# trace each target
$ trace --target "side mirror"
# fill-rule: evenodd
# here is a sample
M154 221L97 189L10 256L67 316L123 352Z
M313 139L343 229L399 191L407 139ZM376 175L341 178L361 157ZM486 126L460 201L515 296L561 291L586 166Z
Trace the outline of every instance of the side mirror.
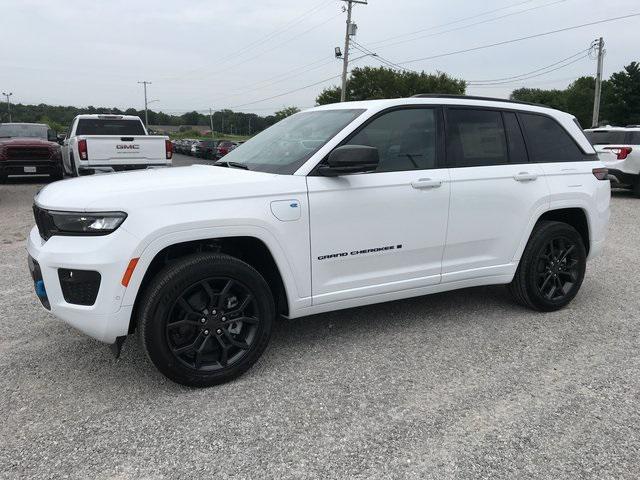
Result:
M58 138L56 132L50 129L48 129L47 132L47 140L51 142L57 142L58 140Z
M317 171L324 176L336 176L354 173L361 173L375 171L379 162L379 153L376 147L361 145L343 145L333 150L329 155L327 161L327 165L321 165Z

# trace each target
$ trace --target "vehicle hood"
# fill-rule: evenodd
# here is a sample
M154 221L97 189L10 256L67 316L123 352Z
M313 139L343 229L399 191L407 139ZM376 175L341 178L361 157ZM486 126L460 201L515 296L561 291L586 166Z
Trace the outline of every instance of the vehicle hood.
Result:
M29 137L13 137L9 138L0 138L0 146L11 147L32 147L36 146L45 147L60 147L57 143L48 141L44 139Z
M247 198L256 196L277 194L284 188L278 180L283 176L239 169L201 165L194 166L153 169L130 172L102 174L64 180L52 183L41 190L35 198L36 204L47 209L70 211L129 211L150 206L175 205L189 203L207 202L220 199Z

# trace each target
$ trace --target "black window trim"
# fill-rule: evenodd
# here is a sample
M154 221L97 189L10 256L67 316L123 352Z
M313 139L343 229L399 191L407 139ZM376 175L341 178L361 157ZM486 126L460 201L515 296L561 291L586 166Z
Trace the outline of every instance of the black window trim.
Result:
M447 156L447 135L448 127L446 113L447 109L481 110L500 111L504 128L503 112L511 112L515 114L523 139L528 163L537 163L532 160L528 137L523 125L519 114L525 114L536 115L548 118L555 122L569 137L583 155L583 161L590 161L599 159L597 153L587 153L569 131L553 116L545 113L517 108L484 106L480 105L448 104L408 104L389 107L374 114L341 141L334 149L346 144L352 138L374 120L387 113L398 110L413 109L436 109L437 133L436 169L451 168L473 168L475 167L454 166L448 165ZM323 176L318 173L319 166L326 164L330 151L314 166L307 176ZM509 152L509 164L497 164L496 166L513 165L524 165L524 163L512 164ZM510 145L504 131L508 150ZM381 173L398 173L396 172L377 172ZM404 170L408 171L420 171L418 170Z
M445 135L443 109L443 105L419 104L410 104L406 105L398 105L387 108L376 113L367 119L346 137L320 160L318 162L306 176L322 176L318 171L321 165L327 165L328 157L333 150L348 143L354 137L375 120L388 113L399 110L424 109L434 110L434 114L436 122L436 168L424 169L403 170L384 172L369 172L368 174L376 173L379 174L386 173L390 174L410 171L433 170L447 168L445 164L446 144L444 140ZM347 175L360 175L358 174L344 174Z

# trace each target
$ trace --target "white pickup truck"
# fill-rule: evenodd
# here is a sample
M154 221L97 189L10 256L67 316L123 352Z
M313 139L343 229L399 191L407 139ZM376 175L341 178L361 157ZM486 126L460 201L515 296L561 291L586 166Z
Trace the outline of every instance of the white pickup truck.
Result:
M77 176L99 172L112 172L171 166L173 153L173 148L168 136L150 136L139 117L126 115L86 114L76 116L68 130L63 146L63 164L66 175Z

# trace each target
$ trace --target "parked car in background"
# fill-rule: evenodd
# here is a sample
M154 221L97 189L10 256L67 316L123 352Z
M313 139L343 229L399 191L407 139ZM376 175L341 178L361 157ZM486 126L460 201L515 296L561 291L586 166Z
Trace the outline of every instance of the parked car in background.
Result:
M75 176L100 172L124 171L157 167L167 167L172 165L173 146L167 136L150 136L140 118L136 116L122 115L90 114L75 116L63 145L63 164L67 174Z
M200 140L196 145L196 156L205 159L215 159L217 152L217 147L220 142L219 140Z
M548 108L510 101L459 96L430 95L413 98L335 103L294 114L265 130L214 165L199 165L156 172L134 172L122 179L115 176L88 177L47 185L34 199L35 226L28 237L28 260L36 293L45 310L118 351L125 337L136 330L147 355L161 372L174 381L190 386L208 386L232 380L250 368L266 349L277 314L291 318L462 288L497 284L508 285L516 301L529 308L547 312L564 308L578 295L589 260L604 248L609 217L610 187L606 169L572 115Z
M10 175L21 175L48 174L54 179L61 179L63 175L61 148L57 141L57 134L45 124L31 123L0 123L0 182L4 181Z
M216 150L216 157L217 159L221 158L227 154L238 146L238 143L224 140L219 143Z
M608 168L613 187L631 189L635 196L640 198L640 126L618 127L608 126L585 130L586 135L598 153L600 158Z

